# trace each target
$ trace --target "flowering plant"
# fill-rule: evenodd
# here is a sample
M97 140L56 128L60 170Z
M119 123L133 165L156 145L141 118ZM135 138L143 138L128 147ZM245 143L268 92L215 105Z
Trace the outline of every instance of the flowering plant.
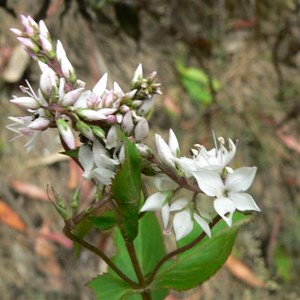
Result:
M144 77L141 63L135 72L128 91L124 92L115 81L112 87L107 86L107 74L103 75L91 90L86 89L84 82L78 78L61 42L57 41L55 47L44 21L37 23L29 16L21 16L23 30L12 29L28 54L39 63L41 73L38 92L34 91L28 81L26 87L20 87L25 96L13 98L11 102L27 110L28 116L8 118L14 122L6 127L21 136L29 136L30 140L24 146L29 152L39 136L47 129L57 129L65 154L71 157L83 170L83 178L92 181L97 189L93 200L83 211L79 202L79 188L74 192L70 201L66 201L52 188L53 196L48 196L65 222L63 232L76 244L93 252L108 264L108 271L87 283L94 291L98 299L163 299L170 289L181 291L190 289L204 282L222 266L230 252L239 228L245 221L244 214L236 212L260 211L251 195L245 192L251 186L256 173L256 167L242 167L234 170L229 166L236 153L236 143L228 138L228 146L222 137L214 140L214 148L207 150L203 145L195 144L191 150L192 158L181 156L179 144L175 133L170 128L168 143L156 133L154 149L144 142L149 133L148 117L153 109L156 96L161 94L160 85L156 80L156 72ZM85 234L94 228L102 231L114 228L115 255L111 258L98 248L84 239ZM176 248L167 254L163 236L174 233ZM152 178L157 191L149 196L145 177ZM203 205L204 198L211 198L210 202L214 212L207 210ZM163 232L156 216L152 211L161 211Z

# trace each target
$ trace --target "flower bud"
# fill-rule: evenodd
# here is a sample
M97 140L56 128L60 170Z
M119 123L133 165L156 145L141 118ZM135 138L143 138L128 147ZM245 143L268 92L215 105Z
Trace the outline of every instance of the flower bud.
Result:
M56 53L57 59L60 63L62 58L62 57L66 56L66 53L60 40L57 40Z
M147 120L144 118L142 118L137 124L135 127L134 132L134 134L136 141L140 141L144 140L147 136L149 131L149 126Z
M102 114L101 110L95 111L97 110L88 109L84 109L85 108L81 109L77 109L76 112L79 116L87 120L92 121L96 121L105 120L108 118L103 114Z
M52 95L54 91L56 91L57 88L56 83L56 75L54 71L51 68L47 67L46 67L42 73L40 79L40 88L45 97L48 97Z
M135 82L143 78L143 73L142 64L140 63L134 73L134 75L132 79L132 82Z
M74 68L67 57L68 56L62 56L60 63L62 72L66 79L73 83L76 82L77 79Z
M55 57L55 51L54 51L52 43L46 38L42 35L40 33L39 37L39 41L42 48L46 55L50 57L51 59Z
M11 31L18 36L23 36L23 32L20 30L16 28L10 28L10 32Z
M17 38L22 45L27 49L35 53L37 53L39 50L39 48L30 38L18 37Z
M78 99L82 92L83 92L84 88L80 88L73 90L65 94L61 100L59 100L59 104L61 104L63 106L70 106L74 104Z
M117 82L114 82L113 85L113 92L118 96L116 97L120 97L123 96L124 92L123 91Z
M77 121L76 123L76 127L78 131L88 139L93 141L95 139L94 136L94 135L91 128L90 127L90 126L85 123L81 121Z
M20 107L27 109L38 109L40 107L40 103L36 100L34 98L28 97L20 97L18 98L17 98L10 100L10 102L15 104Z
M40 19L39 24L39 29L40 35L41 35L46 38L46 39L50 41L50 34L47 27L42 19L41 21Z
M106 88L107 84L107 73L105 73L100 79L94 87L92 91L93 91L94 94L100 97L102 96Z
M103 129L97 126L92 125L90 126L94 135L95 135L101 139L103 139L105 137L105 133Z
M29 128L33 130L36 130L41 131L45 130L49 127L50 123L50 120L44 117L40 117L38 118L33 121L32 122L28 127Z
M153 96L149 99L143 100L142 104L141 104L137 110L137 113L140 115L144 116L149 114L153 107L155 102L155 98L157 97Z
M62 139L68 147L70 149L75 149L75 139L73 133L71 129L67 123L64 119L58 119L57 121L56 119L56 124L59 131L60 135Z
M132 118L132 114L130 110L124 115L121 126L122 130L126 135L130 135L134 127L134 124Z

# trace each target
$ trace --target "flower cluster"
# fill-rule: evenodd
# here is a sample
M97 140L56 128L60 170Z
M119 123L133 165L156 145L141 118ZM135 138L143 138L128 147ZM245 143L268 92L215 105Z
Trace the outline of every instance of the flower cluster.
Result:
M135 143L145 166L150 166L151 172L147 175L154 176L154 183L158 191L147 198L141 209L142 212L161 210L163 225L167 234L173 228L178 241L191 232L196 222L207 235L211 236L210 225L211 217L202 207L201 193L213 198L213 206L216 212L231 227L234 211L260 211L251 195L245 192L251 186L256 173L256 167L244 167L234 170L228 166L236 154L236 144L229 138L227 146L224 138L219 138L214 148L208 150L202 145L196 144L191 150L192 158L181 157L179 144L175 133L170 129L168 143L159 134L155 135L156 152L144 143L149 131L147 118L153 107L156 95L161 94L160 84L156 82L156 72L151 73L148 77L144 77L141 63L137 68L130 83L129 91L124 92L116 82L109 88L107 74L103 75L92 89L86 89L86 84L78 78L60 40L54 45L44 21L37 23L30 17L21 16L24 30L12 29L30 56L39 62L41 73L38 89L36 93L27 80L27 87L20 86L24 96L13 98L10 102L26 110L28 115L21 117L9 117L14 123L6 127L19 135L32 137L25 145L26 150L30 150L41 133L50 128L56 128L66 150L78 149L76 159L84 170L83 177L94 181L103 190L107 185L111 185L119 166L126 160L123 142L125 136ZM178 193L182 187L193 192L191 199Z
M160 84L156 82L155 73L146 78L144 77L141 63L135 72L128 92L124 92L116 81L110 89L107 85L107 74L104 74L91 90L85 89L85 83L77 78L75 71L60 41L54 45L44 21L37 23L30 17L20 16L25 29L10 29L15 33L25 49L33 58L39 62L41 73L38 91L35 93L28 81L26 87L21 86L21 91L26 95L21 97L14 97L11 102L28 111L30 115L22 117L9 117L14 123L7 126L7 128L21 135L31 136L30 141L24 146L27 150L31 149L40 133L49 128L57 128L65 149L76 149L76 136L74 132L78 133L83 144L80 146L79 159L85 169L87 178L93 178L104 184L110 183L114 173L113 162L111 166L105 166L106 172L105 178L98 176L100 171L98 163L94 162L95 168L90 169L89 153L100 145L110 151L103 155L114 162L115 153L120 151L121 144L120 131L134 141L140 143L147 137L149 129L148 123L146 118L152 109L156 94L160 94Z
M236 145L230 138L228 142L229 146L227 149L223 138L219 138L219 146L216 142L215 148L208 150L202 145L197 145L190 151L194 154L192 158L180 157L180 151L178 142L174 132L170 130L168 144L160 135L156 135L156 149L158 161L163 165L162 170L169 175L172 174L172 181L169 177L157 175L154 182L159 192L153 194L147 198L141 210L144 211L153 211L162 210L163 225L167 229L173 226L177 240L181 239L191 232L195 220L207 235L211 236L210 228L208 222L211 220L209 215L201 209L201 200L198 196L198 193L203 193L210 197L213 197L213 206L218 215L223 218L228 225L231 226L233 213L237 210L242 211L261 211L250 194L244 192L252 185L256 172L257 167L244 167L234 170L228 166L234 157L236 152ZM179 185L174 180L180 183L183 179L186 187L195 193L191 200L182 197L176 198L176 193L179 189ZM170 214L174 218L170 226Z

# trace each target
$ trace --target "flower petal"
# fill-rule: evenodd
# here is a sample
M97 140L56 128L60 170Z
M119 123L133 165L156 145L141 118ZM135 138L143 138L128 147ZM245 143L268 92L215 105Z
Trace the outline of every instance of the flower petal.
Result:
M172 203L170 207L170 211L177 211L181 210L186 207L189 202L186 198L182 198L178 199Z
M189 234L192 231L193 227L193 222L191 218L190 212L187 210L185 210L178 213L174 216L173 223L175 233L177 241L183 238Z
M167 176L163 174L159 174L154 177L154 184L159 191L170 191L175 190L178 186L178 184L170 178Z
M232 224L232 217L235 210L235 207L232 201L228 198L219 198L214 200L214 207L216 211L224 220L228 225L229 226L233 225Z
M169 142L168 140L169 147L172 153L175 157L178 157L180 154L179 144L176 136L173 130L171 128L169 131Z
M255 167L243 167L236 170L231 174L228 174L226 178L225 183L226 189L227 189L231 192L235 192L244 191L248 189L251 185L254 179L256 172L257 168Z
M199 224L203 231L210 237L211 237L211 231L209 226L205 220L201 217L198 214L194 213L194 217L195 221Z
M193 172L193 174L197 182L199 187L206 195L211 196L217 196L217 194L221 194L224 190L224 185L220 175L214 172L206 170L200 170L202 171L197 171Z
M164 202L166 198L166 194L164 193L157 192L149 196L146 200L144 204L141 209L141 212L148 211L156 211L162 208Z
M168 203L166 203L166 204L162 206L161 215L162 213L162 219L164 227L165 228L169 227L168 226L169 220L170 209L168 208L170 208Z
M237 209L241 211L248 211L252 210L256 211L260 211L260 209L255 202L251 195L247 193L229 193L229 197L232 201L236 208Z

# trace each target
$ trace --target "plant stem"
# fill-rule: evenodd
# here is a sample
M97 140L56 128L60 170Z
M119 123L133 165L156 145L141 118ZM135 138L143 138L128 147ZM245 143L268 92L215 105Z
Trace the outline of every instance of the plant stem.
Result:
M134 245L132 241L129 241L124 238L125 244L131 260L133 266L138 279L139 283L142 288L146 286L145 283L144 275L143 274L137 257Z
M134 243L130 241L127 241L124 237L125 244L131 260L133 266L139 282L139 284L141 288L145 288L141 294L143 300L150 300L152 299L151 294L149 289L146 289L147 285L147 284L145 281L144 274L143 276L142 270L137 257L136 252L134 245Z
M122 272L103 252L91 244L81 239L72 233L70 228L71 224L67 221L63 230L64 234L73 241L79 244L83 247L92 252L98 256L105 261L110 268L124 281L134 288L138 288L140 287L137 283L133 281Z
M198 243L202 241L202 240L206 235L205 231L204 233L203 231L198 237L188 244L177 249L169 253L158 261L158 262L152 271L147 278L146 283L149 285L153 280L156 274L160 268L165 262L173 257L190 249ZM213 220L210 226L211 230L221 219L221 217L220 216L216 216Z

